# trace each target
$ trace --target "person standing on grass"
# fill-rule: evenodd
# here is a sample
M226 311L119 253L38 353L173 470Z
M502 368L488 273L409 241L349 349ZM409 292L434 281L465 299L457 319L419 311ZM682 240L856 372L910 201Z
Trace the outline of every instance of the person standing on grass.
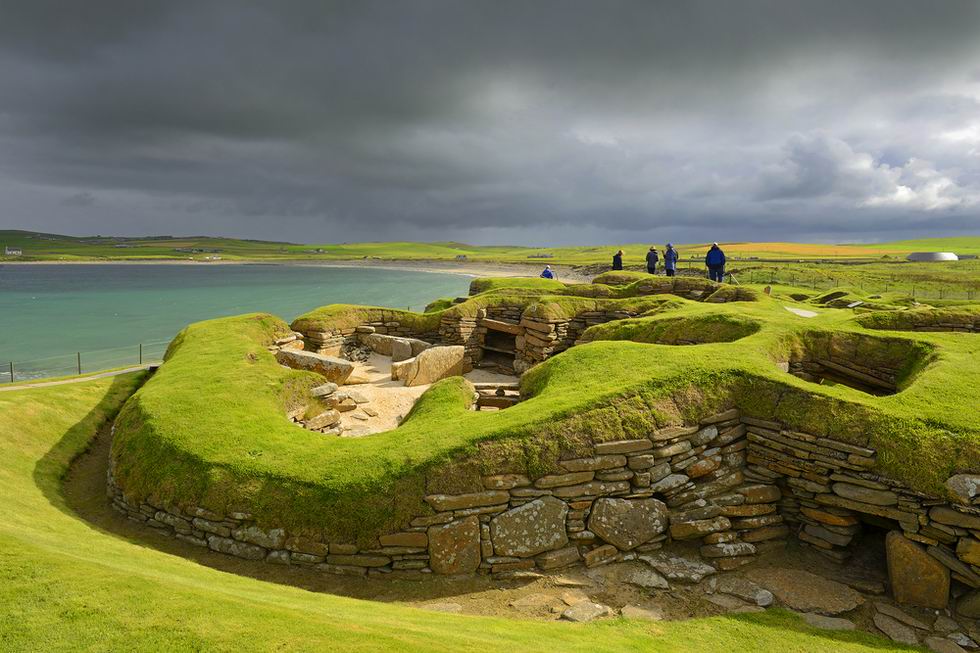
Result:
M671 277L675 276L678 258L678 254L671 243L668 243L664 252L664 267L666 276Z
M541 278L550 279L555 279L556 277L555 273L551 269L550 265L546 265L545 269L544 269L540 275Z
M713 281L719 282L723 282L726 259L724 252L720 248L717 242L714 242L705 257L705 263L708 269L709 278Z
M617 271L623 271L623 263L622 258L624 254L623 250L619 249L613 257L612 270Z
M656 270L659 259L659 255L657 251L655 246L652 246L646 256L647 269L648 273L652 275L656 275Z

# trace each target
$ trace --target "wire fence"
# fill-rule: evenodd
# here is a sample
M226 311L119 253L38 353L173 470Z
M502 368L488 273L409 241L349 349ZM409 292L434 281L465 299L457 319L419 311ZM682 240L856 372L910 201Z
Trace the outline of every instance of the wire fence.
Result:
M0 383L10 383L31 381L43 378L77 375L116 368L161 362L170 340L165 340L108 348L66 353L33 359L0 361Z
M832 291L836 288L846 287L864 295L899 293L921 300L980 300L980 284L974 280L958 283L945 283L941 280L931 280L905 276L901 274L887 275L872 275L856 269L852 275L844 276L830 270L824 271L817 269L783 269L778 264L760 265L738 260L730 261L726 268L725 281L731 283L769 285L780 285L820 292ZM687 276L707 276L707 271L701 259L682 259L678 264L678 273Z
M980 298L980 290L949 285L935 282L897 279L887 280L872 278L843 279L832 275L813 273L750 269L734 272L736 281L741 284L785 285L815 291L828 291L844 286L866 295L893 293L902 293L917 299L962 300L972 300ZM726 274L726 281L732 282L731 274Z

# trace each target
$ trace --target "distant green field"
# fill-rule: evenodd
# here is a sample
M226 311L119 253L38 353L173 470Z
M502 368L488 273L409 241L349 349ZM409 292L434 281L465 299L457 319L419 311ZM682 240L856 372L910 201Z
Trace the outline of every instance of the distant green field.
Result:
M232 261L255 260L352 260L366 258L389 260L454 260L462 256L471 261L521 263L554 263L570 265L604 264L609 262L616 249L623 248L626 264L642 264L650 244L566 247L477 246L451 242L426 243L406 242L390 242L335 244L303 244L205 237L161 237L127 238L98 236L78 237L9 230L0 232L0 245L23 249L21 260L79 261L85 260L204 260L217 258ZM953 251L960 254L980 255L980 236L870 244L818 244L770 242L762 243L740 242L722 243L731 259L763 258L792 261L819 259L862 259L903 258L910 251ZM682 257L700 259L709 245L702 243L678 245Z

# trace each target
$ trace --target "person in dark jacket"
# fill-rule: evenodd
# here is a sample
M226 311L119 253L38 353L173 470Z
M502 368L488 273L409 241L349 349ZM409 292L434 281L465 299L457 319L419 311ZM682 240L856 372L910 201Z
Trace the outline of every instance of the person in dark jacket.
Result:
M706 254L705 263L708 269L709 278L713 281L723 282L726 259L724 252L720 248L716 241Z
M540 275L541 278L550 279L556 279L555 275L550 266L551 265L546 265L545 269L544 269Z
M668 243L664 252L664 267L666 276L671 277L675 276L677 262L679 257L677 252L673 247L671 243Z
M612 270L623 270L623 264L622 259L624 252L620 249L613 257Z
M650 247L650 249L646 256L647 270L649 274L654 275L656 274L657 263L659 262L659 255L655 247Z

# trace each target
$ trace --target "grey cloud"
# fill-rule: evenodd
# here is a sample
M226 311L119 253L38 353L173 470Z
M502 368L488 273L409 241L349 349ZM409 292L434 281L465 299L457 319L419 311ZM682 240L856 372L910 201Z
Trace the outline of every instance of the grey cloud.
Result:
M0 198L0 221L31 216L19 226L147 233L197 226L193 231L306 240L442 238L581 242L672 233L671 239L836 237L896 230L962 232L980 229L980 144L969 141L980 103L980 4L973 2L697 2L586 1L252 2L174 0L166 3L0 2L0 177L6 186L32 189ZM99 195L99 210L80 218L52 197Z

